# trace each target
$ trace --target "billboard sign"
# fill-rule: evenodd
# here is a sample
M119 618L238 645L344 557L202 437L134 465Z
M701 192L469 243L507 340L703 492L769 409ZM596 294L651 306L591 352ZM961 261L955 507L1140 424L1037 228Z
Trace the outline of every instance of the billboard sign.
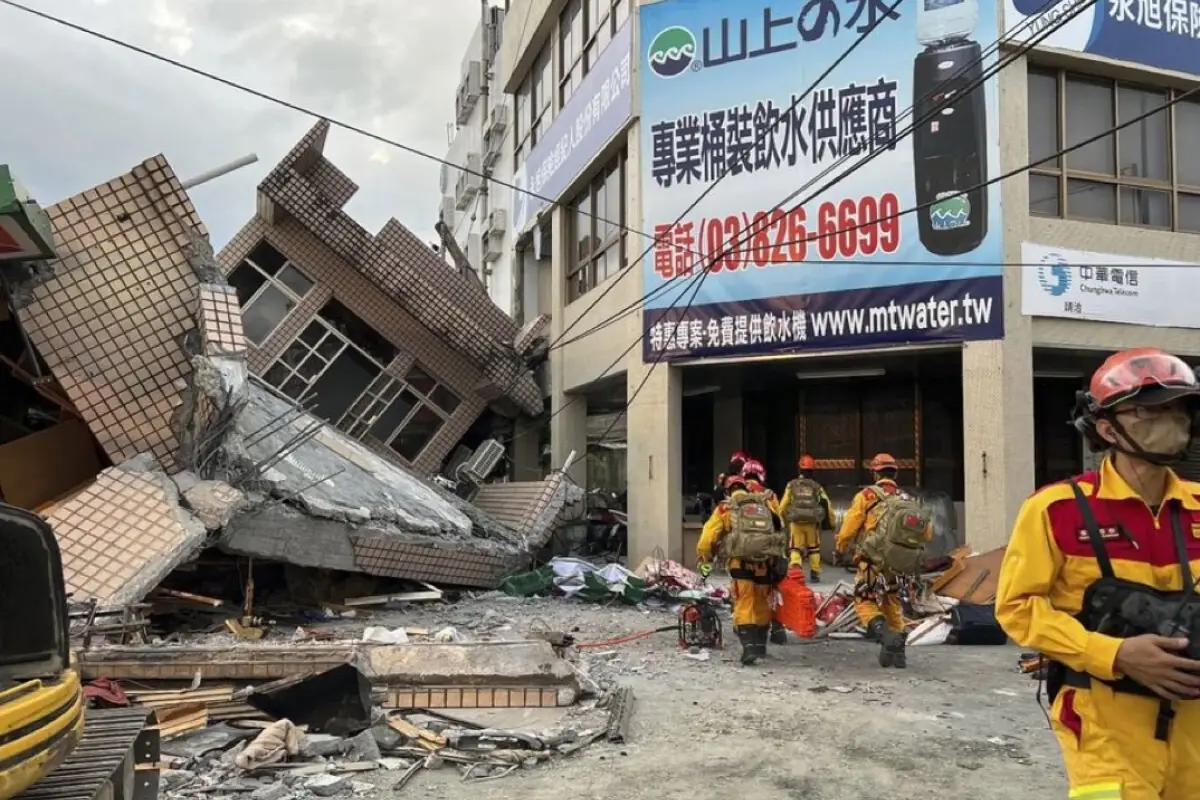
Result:
M1022 246L1022 313L1028 316L1048 317L1200 330L1200 318L1195 313L1194 298L1200 295L1200 264L1057 248L1026 242ZM1186 287L1194 283L1198 292L1192 293Z
M732 4L719 0L670 0L640 7L641 53L642 187L645 230L654 234L653 256L644 261L644 359L678 359L1001 338L1003 334L1000 186L980 186L999 171L997 88L994 79L972 91L997 56L983 57L981 44L996 40L995 8L974 0L919 0L917 7L874 0L799 4L774 0ZM800 95L877 19L883 19L866 40L806 98ZM798 203L868 157L869 163L798 208ZM910 136L895 138L918 118L927 120ZM697 293L698 275L709 270Z
M571 183L576 179L611 138L625 127L633 115L632 68L632 23L626 21L553 121L543 138L538 141L515 174L512 202L514 232L519 235L525 232L549 203L541 198L558 201Z
M1038 42L1038 47L1055 48L1196 75L1200 74L1200 0L1099 0L1064 23L1061 27ZM1060 0L1047 4L1047 0L1004 0L1004 23L1014 41L1028 41L1050 26L1060 22L1084 4L1083 0Z

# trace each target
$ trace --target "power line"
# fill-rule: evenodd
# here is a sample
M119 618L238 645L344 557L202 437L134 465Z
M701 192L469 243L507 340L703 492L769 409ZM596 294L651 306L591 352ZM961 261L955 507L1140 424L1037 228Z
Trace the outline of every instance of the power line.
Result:
M933 88L923 99L927 100L938 95L942 89L988 59L1004 45L1035 23L1046 10L1055 4L1058 0L1050 0L1041 7L1038 14L1029 16L1017 25L997 38L980 57L965 64L954 74L950 76ZM587 337L608 327L642 307L652 299L677 288L672 282L668 281L623 307L587 330L565 341L552 345L550 349L568 345ZM857 156L843 156L806 182L803 186L776 205L776 210L798 193L807 189L834 170ZM922 119L894 137L891 144L908 135L914 129L939 113L951 103L947 100L931 110ZM715 256L709 266L709 270L725 255L735 253L740 245L746 243L736 241L744 235L747 241L753 234L753 228L741 233L719 256ZM976 85L981 85L991 76L997 74L1014 59L1025 53L1021 52L987 72L979 79ZM915 103L896 118L898 122L908 117L917 108ZM845 229L847 233L885 220L877 220L872 223L864 223ZM700 279L700 273L688 279L690 281ZM793 242L782 242L778 244L790 244ZM679 296L686 292L684 287ZM1081 13L1082 9L1078 9L1075 13ZM694 253L702 257L703 253Z
M1020 57L1046 37L1094 4L1097 0L1089 0L1076 8L1073 12L1058 19L1040 33L1040 37L1026 43L1009 59L1000 63L992 70L986 71L961 92L955 94L954 98L948 98L934 107L920 120L902 132L894 134L889 141L889 147L885 148L881 147L870 155L867 160L883 150L887 150L896 143L907 136L920 125L940 114L943 109L955 102L959 96L968 96L972 92L978 89L989 79L1014 60ZM607 435L624 415L630 405L647 383L654 369L658 366L665 354L665 348L659 354L633 393L628 396L622 410L615 415L612 422L600 441L607 440ZM712 257L707 267L702 268L699 274L688 280L695 282L691 297L681 316L686 314L698 293L701 286L715 265L729 253L734 252L732 248L724 248ZM617 360L596 378L603 378L635 347L645 338L645 331L643 330ZM936 200L929 203L920 205L910 209L898 212L886 218L897 218L907 213L912 213L935 204ZM663 316L673 311L676 304L687 291L688 287L685 285L680 294L667 308L662 311ZM802 186L797 192L793 192L773 207L777 209L806 187ZM834 185L854 170L849 170L842 176L830 182L828 187ZM550 415L549 420L562 411L571 403L567 403ZM857 230L867 226L867 224L858 224L845 230ZM1002 177L988 182L984 182L981 186L986 186L1003 179ZM804 241L821 238L820 236L811 236L795 242ZM811 196L795 207L801 207L813 198ZM810 185L823 176L818 176L805 185ZM973 187L963 191L964 194L981 187ZM875 225L882 221L877 219L868 224ZM828 73L828 71L815 82L819 83ZM1001 37L997 37L997 46L1000 41ZM844 53L841 58L845 58L848 53ZM877 23L886 17L881 16ZM577 402L573 397L570 402ZM862 41L861 37L855 45ZM863 38L871 31L868 31Z
M478 171L374 132L316 111L310 108L216 74L112 36L11 0L0 0L0 4L152 59L287 109L320 120L325 120L334 126L473 176L485 181L535 198L555 207L568 207L563 202L543 196L523 187L493 177L486 171ZM650 234L603 218L596 214L584 212L586 216L646 238L653 238Z

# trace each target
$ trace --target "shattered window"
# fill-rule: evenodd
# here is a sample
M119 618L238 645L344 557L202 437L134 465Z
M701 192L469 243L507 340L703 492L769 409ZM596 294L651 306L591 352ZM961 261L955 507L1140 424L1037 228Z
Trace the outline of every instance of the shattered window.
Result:
M430 394L430 399L440 408L448 414L453 414L460 403L460 399L453 392L442 385L438 385Z
M263 240L228 276L228 282L235 288L242 310L244 327L247 338L259 347L315 284L268 243Z
M411 387L419 393L428 396L437 385L436 381L425 372L420 366L413 366L407 374L405 380Z
M397 354L397 348L380 333L337 300L331 300L318 312L321 318L345 337L353 344L383 366L390 364Z
M371 426L370 433L375 438L386 442L408 416L419 401L410 391L404 391L396 400L386 407Z
M337 421L345 414L381 371L377 365L354 348L348 346L328 367L320 377L312 383L314 400L313 411L317 416L331 422Z
M429 406L422 404L409 418L400 432L389 445L393 450L410 462L414 462L437 433L443 423L442 417Z
M460 404L460 398L452 391L432 378L420 365L414 365L406 375L405 381L412 389L422 395L447 414L452 414Z
M250 305L243 307L243 325L246 337L256 345L262 345L267 338L295 306L296 302L273 285L267 285L259 293Z

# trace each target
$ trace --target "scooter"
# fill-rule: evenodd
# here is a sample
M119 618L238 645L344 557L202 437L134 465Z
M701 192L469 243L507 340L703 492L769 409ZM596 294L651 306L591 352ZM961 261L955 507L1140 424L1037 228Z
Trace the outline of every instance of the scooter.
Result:
M618 507L620 495L614 492L607 492L597 489L589 493L589 510L587 518L587 532L583 546L583 555L588 556L606 555L619 559L627 552L627 537L628 517L626 512Z

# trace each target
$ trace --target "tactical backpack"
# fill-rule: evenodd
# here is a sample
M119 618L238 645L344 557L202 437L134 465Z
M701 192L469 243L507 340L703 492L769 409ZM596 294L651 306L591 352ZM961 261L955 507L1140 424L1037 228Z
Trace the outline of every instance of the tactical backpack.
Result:
M768 496L764 493L738 493L728 501L730 529L725 542L725 553L728 558L749 561L764 561L776 558L787 558L787 534L775 529L773 515L768 505Z
M872 565L890 574L903 575L915 575L921 572L926 533L931 517L930 512L921 506L918 500L902 490L891 492L873 487L869 490L877 497L873 509L876 519L876 526L864 535L859 549Z
M821 489L818 483L810 478L794 478L788 485L787 489L789 502L784 514L789 523L820 525L825 522L826 512L821 496Z

